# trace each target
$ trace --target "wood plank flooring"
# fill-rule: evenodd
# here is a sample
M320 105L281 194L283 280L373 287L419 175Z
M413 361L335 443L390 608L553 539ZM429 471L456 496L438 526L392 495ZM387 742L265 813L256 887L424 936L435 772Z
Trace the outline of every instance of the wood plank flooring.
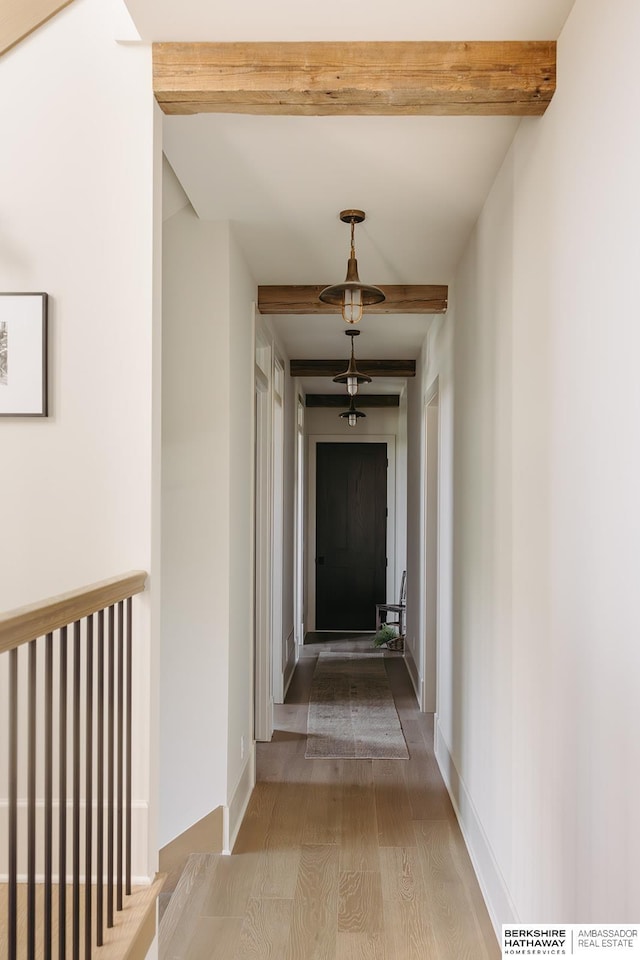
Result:
M124 909L114 913L114 928L104 930L104 946L92 949L95 960L143 960L155 934L155 905L165 877L158 877L152 885L132 888L132 895L124 898ZM18 887L18 960L27 960L28 934L27 885L21 883ZM44 885L39 883L36 887L36 933L35 956L40 959L45 955L43 938L44 922ZM7 960L7 936L8 884L0 884L0 960ZM57 957L59 949L58 904L58 889L54 886L52 893L52 956ZM67 885L66 900L66 956L71 958L73 929L72 918L72 887ZM81 915L79 929L82 956L84 957L84 888L81 892ZM96 896L94 888L92 917L95 943L95 908ZM106 918L106 894L104 914Z
M500 951L433 752L433 718L419 713L403 660L398 654L384 658L410 752L410 760L306 760L304 755L309 691L318 650L336 649L346 652L371 649L369 640L305 645L285 705L276 708L276 730L272 743L258 745L257 784L231 858L202 854L191 858L160 927L160 960L402 960L498 960Z

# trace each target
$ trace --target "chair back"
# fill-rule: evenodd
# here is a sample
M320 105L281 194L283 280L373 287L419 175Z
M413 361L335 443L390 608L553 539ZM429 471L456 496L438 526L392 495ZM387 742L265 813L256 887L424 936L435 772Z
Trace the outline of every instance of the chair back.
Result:
M407 574L405 569L402 575L401 582L399 604L404 606L406 603L406 588Z

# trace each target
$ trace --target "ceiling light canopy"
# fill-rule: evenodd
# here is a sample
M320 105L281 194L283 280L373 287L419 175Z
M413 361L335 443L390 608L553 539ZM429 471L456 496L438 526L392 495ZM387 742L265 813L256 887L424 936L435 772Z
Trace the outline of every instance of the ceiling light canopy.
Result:
M338 383L345 384L347 391L350 396L354 396L357 392L359 384L372 382L372 378L358 370L355 359L354 352L354 338L360 334L359 330L350 329L345 331L345 335L351 337L351 357L347 369L341 374L333 378L333 382Z
M343 283L332 285L327 287L320 292L319 299L323 302L341 307L344 320L348 323L355 324L361 319L364 306L379 303L385 300L385 293L378 287L361 283L358 276L357 260L355 254L354 232L356 223L362 223L365 219L365 213L360 210L345 210L340 213L340 220L351 225L351 237L350 256L348 262L346 279Z
M366 418L366 414L356 409L353 395L350 400L350 404L348 410L341 413L339 415L341 419L346 419L350 427L356 427L359 418Z

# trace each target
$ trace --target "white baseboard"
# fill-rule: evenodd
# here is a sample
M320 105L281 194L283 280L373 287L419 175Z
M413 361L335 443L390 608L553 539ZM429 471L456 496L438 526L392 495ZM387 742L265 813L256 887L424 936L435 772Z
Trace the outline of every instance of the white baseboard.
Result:
M464 782L459 774L442 731L437 714L435 720L435 755L453 805L455 813L483 895L496 936L500 942L502 924L518 922L516 909L476 810Z
M229 805L225 808L224 825L224 843L223 854L229 855L232 851L255 784L255 743L252 744Z
M422 701L421 694L422 693L421 688L422 684L419 675L418 669L413 655L413 651L409 648L405 641L405 661L408 673L411 680L414 691L419 707L421 708Z
M287 662L284 673L283 684L284 691L283 698L283 702L285 699L294 674L297 658L297 654L294 635L292 629L287 642L287 648L289 652L289 656Z
M188 827L181 833L174 837L159 850L158 859L159 872L166 876L165 890L173 891L177 885L189 857L193 853L221 853L224 845L223 831L224 817L224 807L220 805Z

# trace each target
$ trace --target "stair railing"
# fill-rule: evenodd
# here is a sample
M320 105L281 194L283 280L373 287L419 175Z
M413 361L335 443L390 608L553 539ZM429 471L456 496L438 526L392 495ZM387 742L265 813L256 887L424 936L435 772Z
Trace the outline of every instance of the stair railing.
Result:
M6 947L0 950L10 960L40 956L47 960L90 960L94 945L103 945L105 929L114 926L114 911L123 910L123 897L131 894L132 806L132 597L145 590L146 572L137 571L0 615L0 675L8 684L6 721L0 718L0 744L8 756L8 832L6 848L7 897ZM25 787L26 801L19 801L20 786Z

